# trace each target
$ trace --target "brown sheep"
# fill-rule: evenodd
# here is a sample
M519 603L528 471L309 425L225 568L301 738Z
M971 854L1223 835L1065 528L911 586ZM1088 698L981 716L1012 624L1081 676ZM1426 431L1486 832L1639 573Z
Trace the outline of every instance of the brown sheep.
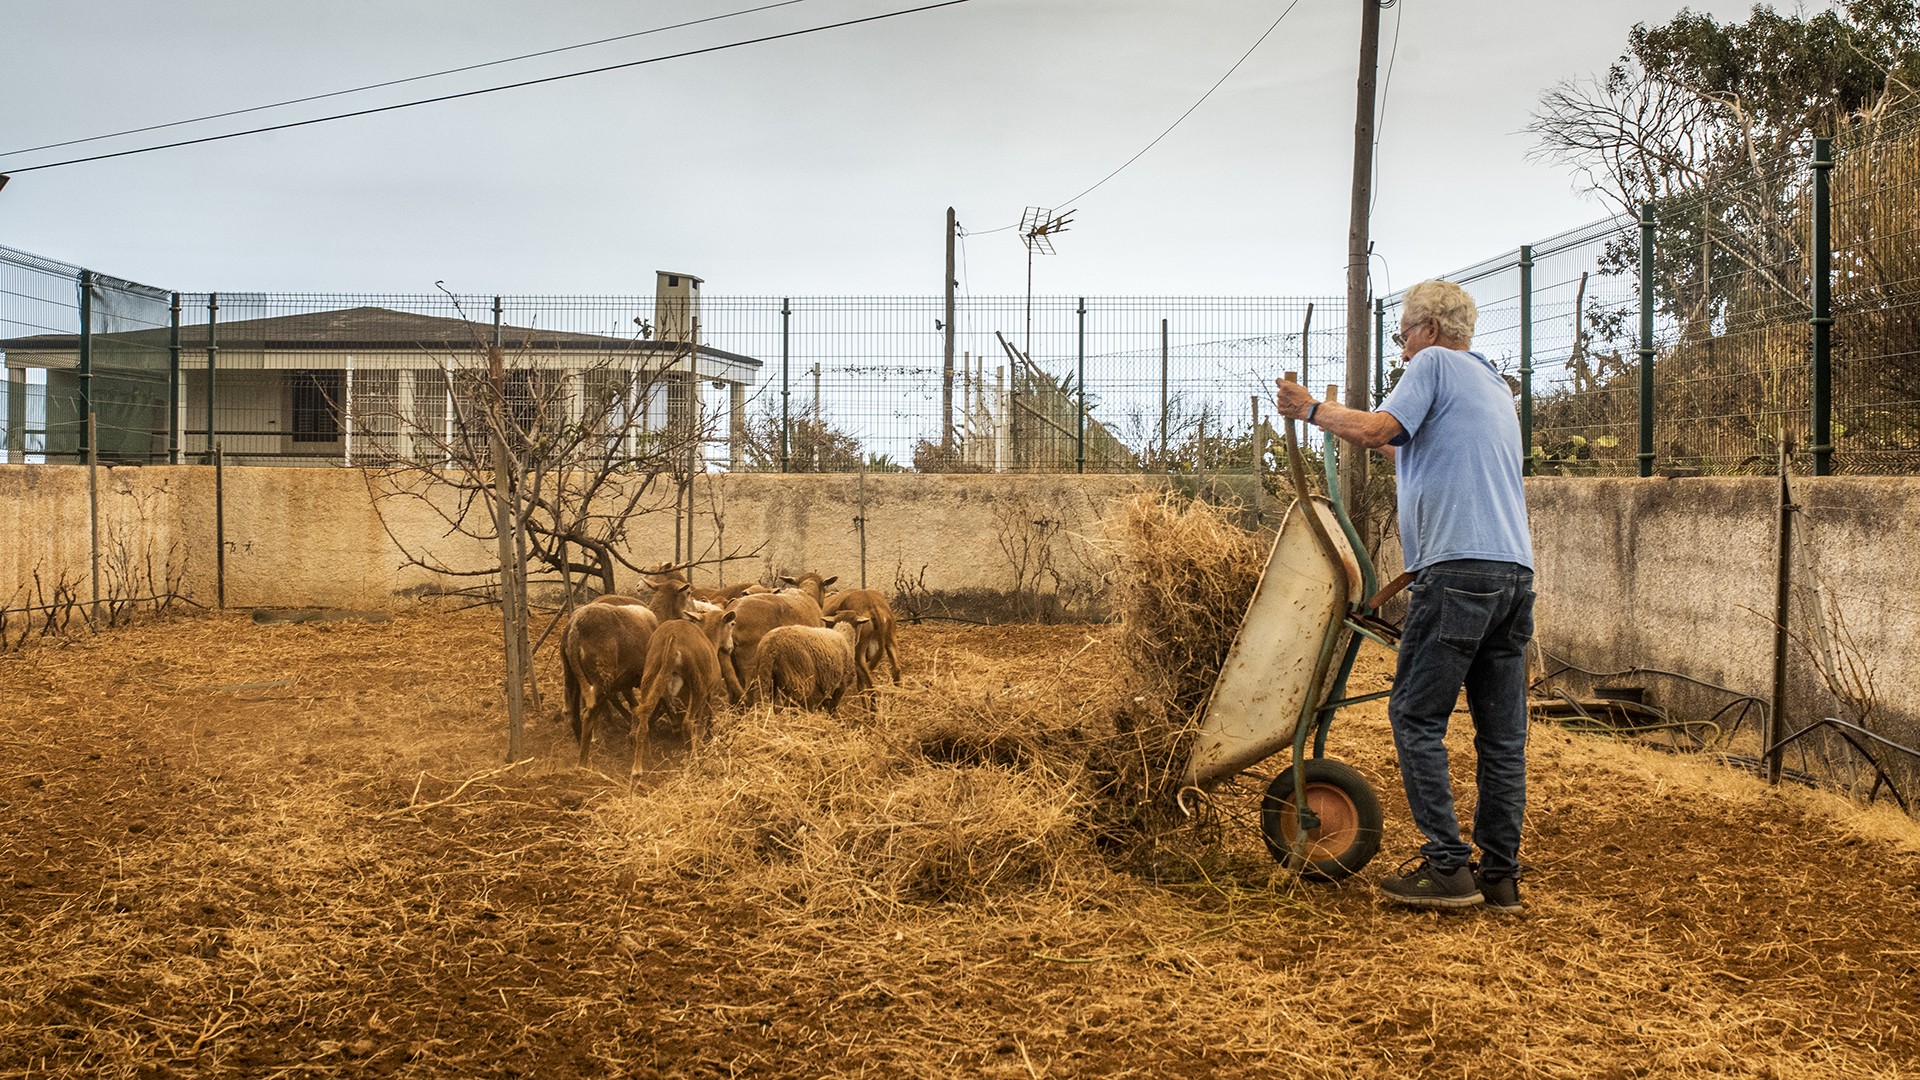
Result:
M732 650L731 631L735 616L733 612L712 612L666 622L655 631L647 654L639 704L634 713L632 774L637 776L645 770L651 721L662 712L678 711L687 734L690 755L697 755L702 734L710 736L714 697L726 680L722 659Z
M695 600L692 589L684 581L671 578L663 578L653 582L653 593L647 604L663 625L669 621L683 617Z
M884 656L889 666L892 682L896 685L901 681L894 641L895 619L886 596L877 590L860 589L840 592L827 597L822 612L829 617L840 611L850 611L867 616L870 622L862 625L858 647L866 679L860 689L869 689L873 686L872 674Z
M837 576L822 578L818 573L809 572L798 577L783 577L779 579L786 588L795 590L809 597L817 604L824 604L827 588L837 581Z
M667 620L679 618L698 603L687 599L688 589L668 586L655 588L649 599L615 593L603 594L592 599L589 604L635 607L650 612L653 618L648 630ZM576 737L580 735L579 686L572 670L564 662L568 630L563 628L561 642L563 657L563 687L566 711ZM630 710L634 701L634 688L637 684L637 675L634 680L618 680L627 687L620 692L621 704ZM711 605L697 605L708 610L719 610ZM640 646L640 656L644 659L645 643Z
M562 634L563 692L569 721L578 741L580 764L588 763L594 728L600 718L618 712L633 718L627 704L640 683L657 620L651 609L628 598L603 598L576 609Z
M659 566L642 572L643 580L658 589L670 583L677 583L684 587L693 601L711 605L713 610L720 610L733 600L757 588L765 591L763 587L747 583L738 583L730 586L706 587L691 585L686 571L664 563Z
M752 679L746 691L754 701L764 696L787 700L808 709L823 707L832 715L848 688L859 686L861 664L854 646L866 617L848 612L814 626L779 626L767 632L755 660Z
M761 640L772 629L782 626L816 627L821 625L824 616L817 601L803 591L784 590L779 592L746 595L733 602L728 609L737 613L734 634L733 664L737 684L744 685L753 669L754 659Z
M758 587L751 583L742 582L730 585L707 588L695 586L691 590L694 599L723 607Z

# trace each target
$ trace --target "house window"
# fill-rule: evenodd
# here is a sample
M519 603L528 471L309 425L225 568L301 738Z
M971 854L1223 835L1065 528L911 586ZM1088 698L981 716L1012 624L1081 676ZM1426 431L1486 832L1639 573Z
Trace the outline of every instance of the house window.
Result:
M323 443L338 442L340 437L339 408L343 395L343 372L324 371L297 371L292 373L292 422L291 435L293 443Z

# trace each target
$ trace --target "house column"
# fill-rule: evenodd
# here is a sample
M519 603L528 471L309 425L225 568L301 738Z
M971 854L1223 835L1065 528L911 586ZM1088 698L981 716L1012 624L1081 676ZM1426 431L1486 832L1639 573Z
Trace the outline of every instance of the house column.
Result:
M735 472L743 471L745 465L745 449L747 433L747 414L745 384L732 381L729 385L729 470Z
M26 370L21 368L7 368L7 407L5 449L5 461L14 464L25 463L25 446L27 391Z
M568 371L562 370L560 392L563 404L565 421L568 428L575 429L584 421L584 411L583 388L585 383L584 374L579 371Z
M396 388L395 449L398 459L409 462L414 461L414 433L416 421L414 391L418 375L414 370L402 369L394 373Z

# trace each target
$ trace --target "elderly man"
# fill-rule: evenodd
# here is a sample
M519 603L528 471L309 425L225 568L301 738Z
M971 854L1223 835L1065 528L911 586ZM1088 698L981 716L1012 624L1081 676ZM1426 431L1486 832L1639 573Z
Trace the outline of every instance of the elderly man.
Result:
M1483 355L1469 350L1478 310L1465 290L1447 281L1424 281L1407 290L1397 342L1406 362L1402 378L1376 412L1316 400L1299 384L1278 380L1277 409L1366 448L1384 448L1397 462L1399 526L1406 568L1415 573L1388 710L1413 821L1426 839L1418 857L1379 885L1387 899L1419 908L1464 908L1482 904L1501 912L1518 913L1527 729L1525 649L1533 630L1532 555L1522 481L1522 446L1510 388ZM1445 741L1449 718L1463 685L1474 725L1478 790L1472 837L1482 856L1476 865L1456 818Z

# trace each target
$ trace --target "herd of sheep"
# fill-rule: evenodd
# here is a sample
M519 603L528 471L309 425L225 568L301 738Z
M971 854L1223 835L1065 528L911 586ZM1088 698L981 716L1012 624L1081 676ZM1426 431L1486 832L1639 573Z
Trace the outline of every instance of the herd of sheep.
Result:
M710 732L715 700L723 691L731 702L745 704L771 699L832 713L849 690L862 694L872 688L874 667L884 658L896 684L900 677L894 642L894 617L885 595L867 588L827 593L837 579L812 573L783 579L778 590L750 584L712 590L691 586L682 573L664 570L646 576L653 593L648 599L609 593L577 608L564 629L561 644L566 712L578 741L581 764L587 763L596 724L615 714L623 715L633 731L633 774L644 772L650 723L662 715L679 720L696 752L703 731Z

